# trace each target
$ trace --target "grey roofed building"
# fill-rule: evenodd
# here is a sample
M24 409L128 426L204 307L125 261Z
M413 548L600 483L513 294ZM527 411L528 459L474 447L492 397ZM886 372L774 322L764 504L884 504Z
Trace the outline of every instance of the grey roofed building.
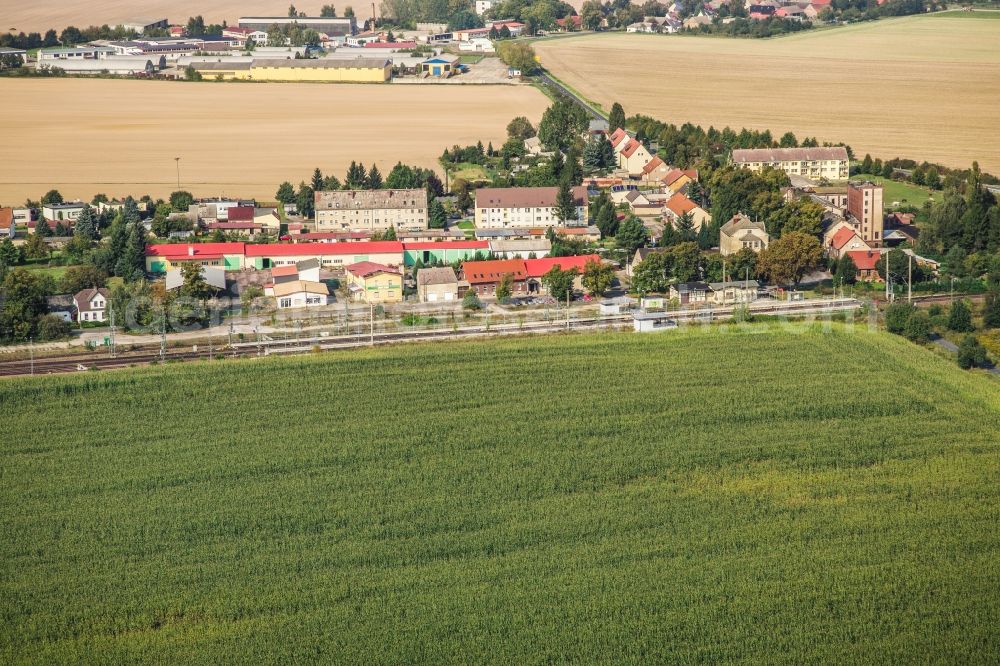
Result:
M217 61L195 62L191 62L190 66L198 72L207 71L225 71L250 70L253 63L252 59L247 60L216 62Z
M454 269L450 267L437 267L435 268L422 268L417 271L417 284L420 286L457 283L458 279Z
M39 61L43 60L58 59L60 60L74 58L86 59L89 58L101 58L113 55L116 53L115 49L107 46L88 46L86 47L62 47L48 48L39 50L37 56Z
M167 18L153 18L141 17L127 20L118 24L121 28L130 29L140 34L144 33L146 30L156 28L169 28L169 22Z
M680 294L688 293L705 292L709 290L710 285L702 282L688 282L671 285L671 289L675 289Z
M761 162L765 163L791 161L828 161L833 160L844 161L848 160L848 155L845 147L788 148L735 149L732 153L732 161L736 163Z
M608 132L609 128L609 124L607 120L599 119L593 119L589 121L588 130L591 133Z
M721 231L729 235L733 235L737 231L750 229L766 231L764 223L751 221L748 216L742 213L738 213L721 227Z
M162 56L158 58L152 58L144 56L110 56L103 58L94 59L50 60L38 60L37 69L44 69L51 68L60 69L68 73L87 74L98 74L103 73L124 75L153 73L163 67Z
M544 238L540 239L499 239L490 241L490 251L499 255L505 255L509 253L514 253L521 254L525 253L548 254L551 250L551 242L547 239Z
M252 16L248 17L239 17L237 23L238 27L266 31L272 26L276 25L280 26L296 24L303 29L312 29L330 36L338 36L353 35L357 29L357 23L355 17L290 17L286 16L272 17Z
M712 291L719 291L728 288L739 288L743 289L748 288L759 288L760 286L759 281L755 280L734 280L723 282L714 282L707 285Z
M202 266L201 269L202 276L209 285L219 290L224 290L226 286L225 269L217 267ZM181 269L171 269L166 274L166 289L169 290L177 289L183 285L183 277Z

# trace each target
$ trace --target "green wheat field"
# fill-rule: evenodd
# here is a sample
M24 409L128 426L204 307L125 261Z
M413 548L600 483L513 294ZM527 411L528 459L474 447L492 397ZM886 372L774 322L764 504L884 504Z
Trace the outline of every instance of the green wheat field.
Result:
M404 346L306 357L202 363L0 382L0 663L604 663L995 663L1000 655L1000 384L889 335L845 328L781 330L754 325L741 331L687 330L650 335L604 333Z

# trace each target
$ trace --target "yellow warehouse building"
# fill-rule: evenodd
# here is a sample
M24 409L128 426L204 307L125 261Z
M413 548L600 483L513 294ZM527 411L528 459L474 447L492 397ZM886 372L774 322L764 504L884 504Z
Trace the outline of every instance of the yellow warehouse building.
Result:
M251 62L215 62L193 63L192 67L207 79L220 78L224 80L241 80L283 82L384 82L390 80L392 69L390 60L382 58L359 58L352 59L255 59Z

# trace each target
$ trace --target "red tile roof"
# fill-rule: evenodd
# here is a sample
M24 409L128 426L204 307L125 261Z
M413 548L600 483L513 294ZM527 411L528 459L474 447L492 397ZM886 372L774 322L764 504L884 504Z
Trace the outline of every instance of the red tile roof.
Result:
M626 158L630 157L643 145L639 141L633 138L628 143L625 147L621 152Z
M297 275L298 274L298 270L297 266L293 265L285 266L276 267L271 269L271 273L272 277L281 277Z
M252 206L235 206L228 209L228 219L230 222L245 221L252 221L254 218L254 214L255 208Z
M403 243L396 241L362 241L345 243L305 243L283 244L246 244L246 257L252 257L323 255L348 254L352 255L402 253Z
M835 249L840 250L858 234L850 227L846 226L838 230L831 239L830 246Z
M462 263L462 272L465 280L472 284L480 284L498 282L505 274L512 274L514 281L522 281L527 277L525 261L520 259L512 259L510 260L470 261Z
M870 251L851 251L847 253L859 270L876 270L876 264L879 258L879 253Z
M663 205L675 214L679 216L698 208L698 205L682 194L680 193L676 193Z
M8 207L4 208L0 208L0 228L4 229L8 229L14 224L13 219L13 209Z
M526 270L528 277L540 278L555 266L559 266L563 270L577 269L578 272L582 272L586 264L591 261L600 262L600 257L594 253L590 255L555 257L549 257L538 259L530 259L524 260Z
M399 271L391 267L374 262L366 261L362 261L347 266L345 270L356 276L364 278L380 273L387 273L399 275Z
M647 175L653 171L661 166L665 165L664 161L655 155L642 169L643 173Z
M146 256L157 256L169 259L182 259L190 256L198 258L218 258L224 255L244 255L246 244L238 242L230 243L193 243L159 244L147 245Z
M620 140L626 136L625 130L621 128L616 128L609 137L609 141L615 146Z

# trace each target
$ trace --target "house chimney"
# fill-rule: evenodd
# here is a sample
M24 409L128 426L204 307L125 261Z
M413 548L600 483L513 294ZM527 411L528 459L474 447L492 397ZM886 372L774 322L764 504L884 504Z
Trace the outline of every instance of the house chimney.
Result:
M189 245L188 248L188 256L193 257L195 253L195 251L193 245Z

